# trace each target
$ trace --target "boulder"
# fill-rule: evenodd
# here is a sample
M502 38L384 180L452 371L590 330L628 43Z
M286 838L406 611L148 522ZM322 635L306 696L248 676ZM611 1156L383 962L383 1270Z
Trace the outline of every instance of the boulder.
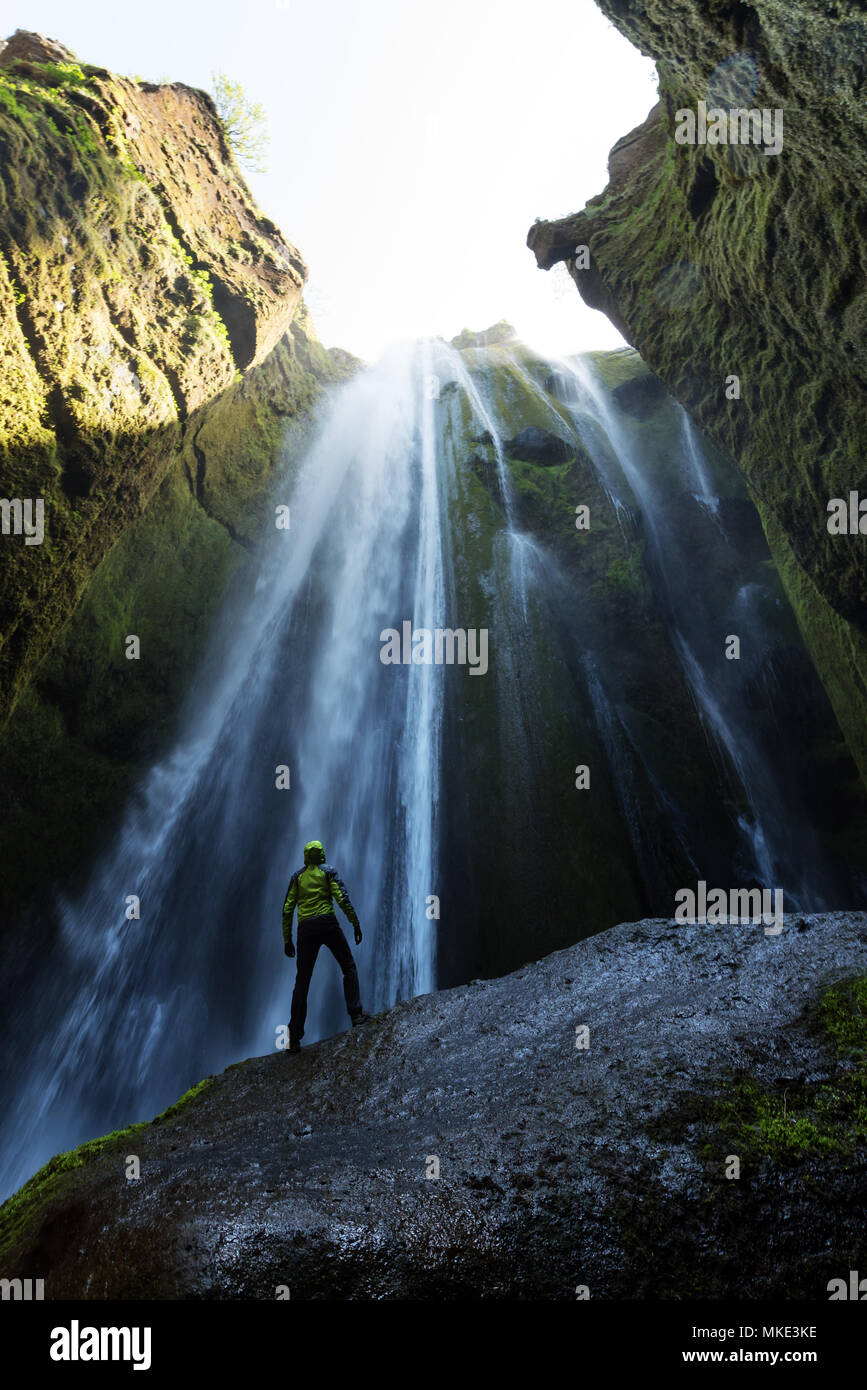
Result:
M780 936L766 936L761 925L689 925L659 918L623 924L508 975L402 1002L372 1022L301 1050L250 1059L203 1083L163 1116L53 1160L0 1210L0 1272L5 1277L42 1277L47 1299L263 1299L287 1285L292 1299L573 1299L580 1285L595 1299L707 1298L824 1300L828 1281L866 1264L867 1152L863 1133L847 1119L845 1097L856 1098L865 1065L862 976L867 968L867 914L838 913L786 919ZM127 1180L126 1158L140 1159L140 1178Z
M33 32L19 29L10 38L0 41L0 68L8 67L13 63L21 61L38 64L49 63L76 63L75 55L61 43Z

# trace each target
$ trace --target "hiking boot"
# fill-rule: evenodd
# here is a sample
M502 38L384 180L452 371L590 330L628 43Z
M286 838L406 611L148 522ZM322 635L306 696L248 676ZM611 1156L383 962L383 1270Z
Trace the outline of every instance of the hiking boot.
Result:
M288 1048L289 1053L299 1053L301 1050L301 1045L300 1041L290 1041Z
M351 1022L353 1027L359 1026L368 1023L370 1020L370 1015L362 1011L362 1012L356 1015L352 1016Z

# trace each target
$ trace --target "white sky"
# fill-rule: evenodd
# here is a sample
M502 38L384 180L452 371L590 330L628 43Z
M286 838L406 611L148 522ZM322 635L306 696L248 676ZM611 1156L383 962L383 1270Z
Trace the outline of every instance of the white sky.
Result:
M266 107L270 137L267 175L247 177L261 208L299 248L311 268L307 296L322 340L371 359L391 340L480 329L506 317L529 342L554 353L617 345L622 341L603 316L586 308L561 267L547 274L538 270L524 240L532 220L571 214L605 186L608 149L644 118L657 97L654 65L630 46L588 0L438 0L435 6L412 0L150 0L138 6L110 0L0 0L0 35L23 27L57 38L86 61L123 73L210 87L212 71L224 70Z

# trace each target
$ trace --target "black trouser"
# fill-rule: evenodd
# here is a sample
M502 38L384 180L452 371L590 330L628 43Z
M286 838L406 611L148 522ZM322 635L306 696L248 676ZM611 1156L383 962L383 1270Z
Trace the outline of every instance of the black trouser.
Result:
M308 989L319 951L323 945L330 949L342 970L345 1002L351 1019L362 1013L358 975L350 947L338 921L332 913L298 922L296 979L292 997L290 1027L290 1041L300 1041L303 1036L306 1018Z

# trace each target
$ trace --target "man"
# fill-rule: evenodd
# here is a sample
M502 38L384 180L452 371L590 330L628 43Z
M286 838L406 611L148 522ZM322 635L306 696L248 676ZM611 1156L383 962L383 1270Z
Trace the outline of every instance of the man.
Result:
M304 846L304 868L292 874L282 910L282 925L285 954L291 958L297 954L292 939L292 916L297 905L298 913L298 949L296 979L292 999L289 1033L289 1052L300 1052L306 1018L308 989L320 947L324 945L330 949L342 970L345 1001L353 1026L368 1022L369 1017L362 1009L357 971L349 945L334 912L333 903L337 902L354 928L355 945L361 945L362 933L356 913L345 886L334 868L325 864L325 851L320 841L314 840Z

